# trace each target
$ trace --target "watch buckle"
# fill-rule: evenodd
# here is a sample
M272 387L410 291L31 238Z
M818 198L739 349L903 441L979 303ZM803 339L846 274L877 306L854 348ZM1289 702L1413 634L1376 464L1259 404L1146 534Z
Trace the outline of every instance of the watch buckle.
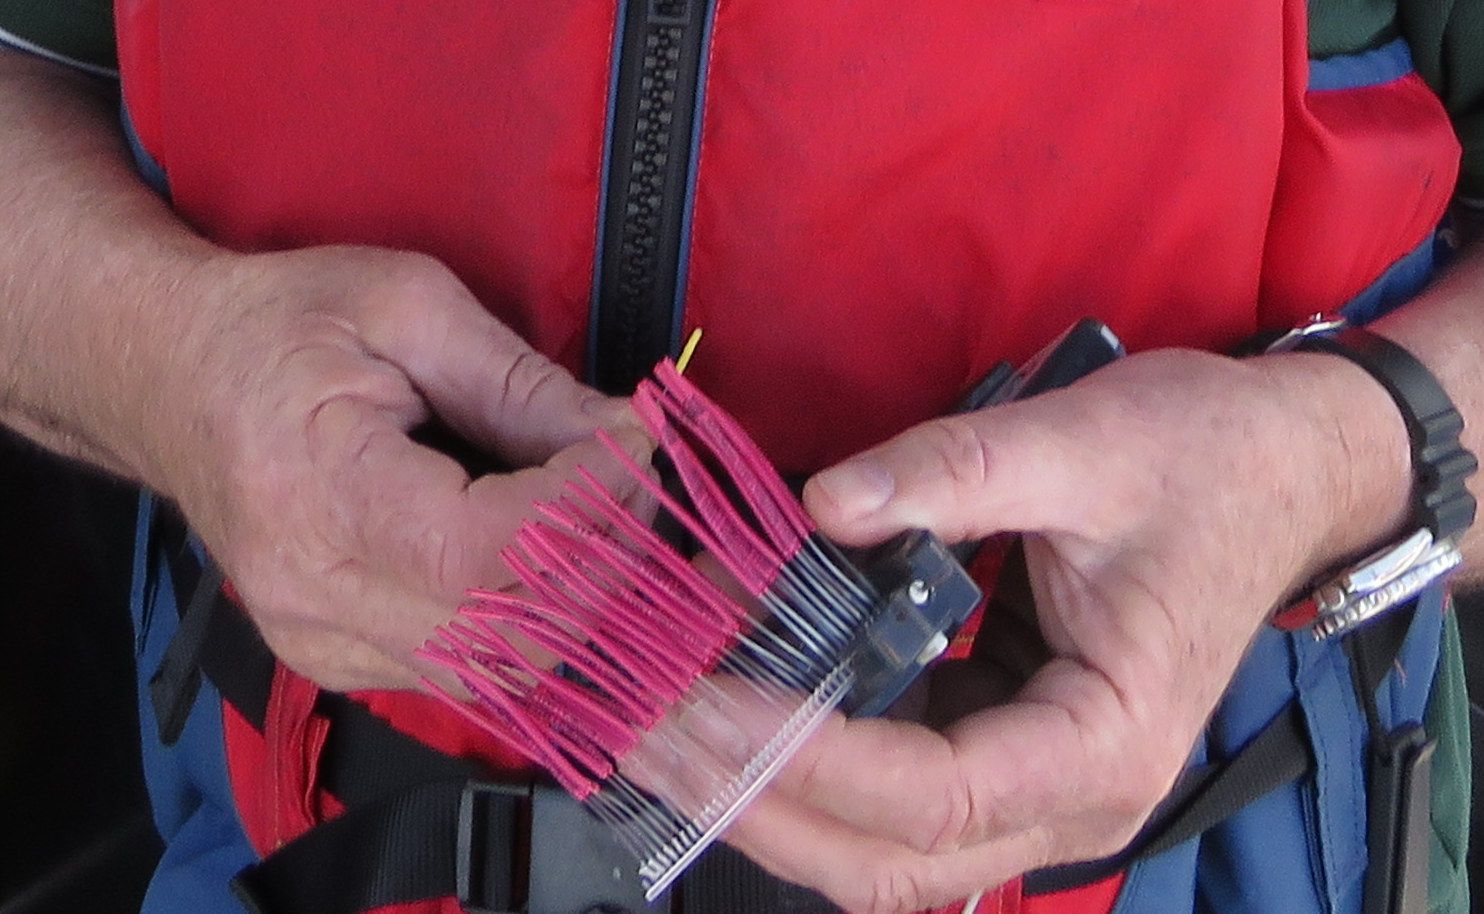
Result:
M1305 339L1312 336L1319 336L1336 333L1348 326L1347 318L1336 312L1330 313L1316 313L1309 316L1303 324L1288 330L1263 348L1263 353L1270 354L1289 352L1295 348Z

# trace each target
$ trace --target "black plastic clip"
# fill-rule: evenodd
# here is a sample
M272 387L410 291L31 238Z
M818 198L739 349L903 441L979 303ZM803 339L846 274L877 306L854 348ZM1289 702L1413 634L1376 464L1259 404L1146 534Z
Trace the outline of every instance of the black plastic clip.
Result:
M618 844L613 832L588 812L566 792L550 784L536 784L532 798L530 839L531 867L527 914L665 914L671 903L668 897L647 905L633 854Z
M1412 914L1427 911L1430 841L1430 771L1437 740L1428 738L1421 724L1408 724L1378 738L1371 752L1368 825L1369 839L1369 863L1364 899L1364 914Z
M942 542L924 530L911 530L852 557L852 563L886 601L877 617L862 631L850 653L855 683L841 708L852 716L875 716L886 710L908 687L929 663L941 655L954 635L982 600L982 592Z
M518 908L515 863L512 852L521 840L520 810L532 793L529 785L492 783L471 780L464 787L459 803L455 860L457 896L462 909L470 914L516 914Z

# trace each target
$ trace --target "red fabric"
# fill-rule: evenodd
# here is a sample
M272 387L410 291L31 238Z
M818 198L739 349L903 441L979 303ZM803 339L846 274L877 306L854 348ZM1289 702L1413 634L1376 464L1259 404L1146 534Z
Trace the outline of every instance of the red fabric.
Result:
M1018 914L1105 914L1113 910L1124 882L1124 874L1120 873L1103 881L1086 886L1061 892L1023 897ZM1003 914L1012 914L1007 910Z
M722 0L716 13L704 112L684 322L709 333L695 377L740 417L786 471L808 471L941 411L998 358L1021 359L1076 318L1092 312L1112 324L1133 348L1183 344L1222 348L1263 325L1281 325L1346 299L1417 243L1444 210L1459 153L1441 109L1415 77L1365 92L1306 93L1304 3L1289 0L1281 17L1264 5L1162 2L1122 5L949 2L820 4ZM451 264L493 310L543 350L576 367L585 347L615 5L553 0L536 16L510 16L503 5L461 0L417 16L396 0L221 4L175 0L156 24L150 0L130 0L119 8L126 91L144 133L167 167L178 206L214 238L248 249L354 241L426 250Z
M206 235L242 249L286 248L330 242L371 244L429 252L451 266L492 310L542 350L577 368L585 347L615 3L543 0L538 11L479 0L439 2L435 13L397 0L321 0L302 4L260 0L228 4L179 0L168 5L157 27L161 59L158 76L165 163L175 203ZM123 77L134 97L146 98L147 67Z
M132 124L141 143L158 164L164 165L163 127L160 103L160 57L159 0L114 0L114 9L117 52L122 81L123 97Z
M1018 878L984 894L972 912L967 911L967 901L939 908L923 914L1108 914L1115 905L1124 880L1123 874L1117 874L1103 881L1066 891L1036 895L1025 895L1022 880Z
M313 712L319 688L281 666L276 670L266 709L263 733L259 734L230 704L222 703L229 775L244 828L256 851L266 855L316 825L343 812L343 806L317 786L319 762L328 731L328 721Z
M1286 57L1285 130L1265 254L1261 295L1265 325L1289 326L1306 314L1336 309L1361 291L1436 228L1454 192L1461 150L1442 104L1416 74L1371 88L1307 92L1306 5L1290 2L1287 7L1290 40Z
M1270 5L1167 2L1133 4L953 3L905 4L889 0L825 4L723 1L716 14L690 261L686 325L706 328L706 351L691 369L698 383L734 411L788 470L810 470L944 410L998 359L1021 360L1076 319L1091 313L1103 318L1134 348L1172 344L1226 346L1254 331L1263 247L1284 128L1284 24Z

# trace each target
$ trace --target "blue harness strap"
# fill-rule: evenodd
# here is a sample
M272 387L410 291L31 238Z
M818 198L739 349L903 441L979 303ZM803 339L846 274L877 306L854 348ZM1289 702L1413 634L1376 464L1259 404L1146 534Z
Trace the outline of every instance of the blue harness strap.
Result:
M155 825L167 847L151 882L142 909L143 914L194 914L244 910L228 888L234 875L257 860L236 813L227 771L220 697L210 682L202 682L174 745L161 743L149 687L178 626L179 615L171 569L154 535L157 503L147 492L141 496L137 521L130 608L134 625L143 765Z

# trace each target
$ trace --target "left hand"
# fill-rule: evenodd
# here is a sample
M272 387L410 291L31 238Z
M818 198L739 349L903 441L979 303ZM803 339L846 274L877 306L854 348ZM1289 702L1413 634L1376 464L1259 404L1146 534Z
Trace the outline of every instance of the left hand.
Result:
M1039 627L1052 656L1008 702L969 714L940 733L902 721L831 719L726 838L781 877L815 888L856 914L914 911L958 900L1032 869L1112 854L1129 841L1173 782L1259 626L1298 583L1383 536L1404 517L1408 475L1405 433L1385 392L1355 367L1327 356L1289 355L1238 361L1198 352L1165 350L1130 357L1063 391L975 414L930 421L814 477L805 490L806 505L829 537L845 543L867 544L909 527L926 527L952 542L1007 531L1022 532Z

